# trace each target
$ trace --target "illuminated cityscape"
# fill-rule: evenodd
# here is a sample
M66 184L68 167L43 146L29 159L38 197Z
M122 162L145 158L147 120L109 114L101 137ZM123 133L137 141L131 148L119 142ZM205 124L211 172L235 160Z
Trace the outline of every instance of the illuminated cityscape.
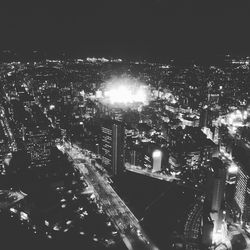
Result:
M204 7L197 3L175 3L159 0L108 1L88 0L81 5L75 4L30 5L26 4L6 4L0 11L2 43L0 50L0 232L3 249L36 249L40 247L48 249L174 250L239 250L250 249L250 50L247 35L250 5L218 4L217 8L208 4Z

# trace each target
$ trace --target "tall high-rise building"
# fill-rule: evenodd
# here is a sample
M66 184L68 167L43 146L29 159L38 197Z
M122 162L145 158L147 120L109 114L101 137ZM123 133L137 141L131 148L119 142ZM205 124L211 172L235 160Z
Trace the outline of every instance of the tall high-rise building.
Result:
M200 111L200 114L199 127L212 127L216 125L216 120L219 116L219 112L218 109L215 109L209 106L205 105Z
M213 219L214 223L214 231L215 233L221 230L222 224L223 214L222 207L224 202L225 196L226 173L226 169L223 165L222 161L217 158L214 158L212 162L214 171L215 171L213 178L212 185L212 189L211 210L211 218Z
M202 127L211 127L212 125L212 112L209 108L205 107L207 108L202 108L200 114L200 119L199 126Z
M242 167L239 167L238 172L237 178L236 181L235 194L234 199L238 208L242 217L243 214L245 209L246 199L247 188L249 180L249 176L247 175Z
M144 151L142 146L140 145L133 145L133 149L132 147L129 151L129 158L128 162L132 165L139 166L143 166L144 158Z
M125 129L123 123L120 122L115 120L103 120L101 128L101 150L102 160L103 164L106 168L111 174L116 175L120 174L123 170L124 166L124 155L125 133Z
M242 218L243 222L249 226L250 224L250 184L249 186L250 182L250 179L248 179L247 187L246 191L245 202L244 212Z
M225 193L226 173L226 169L224 166L222 161L218 158L213 158L211 166L215 172L209 176L207 183L207 193L203 208L202 232L202 243L207 246L211 245L212 243L216 243L222 239L226 233L224 220L225 218L224 204L225 200Z
M214 178L213 187L212 199L211 210L214 211L218 212L221 208L221 205L223 200L225 189L226 171L223 169L218 169L218 170Z

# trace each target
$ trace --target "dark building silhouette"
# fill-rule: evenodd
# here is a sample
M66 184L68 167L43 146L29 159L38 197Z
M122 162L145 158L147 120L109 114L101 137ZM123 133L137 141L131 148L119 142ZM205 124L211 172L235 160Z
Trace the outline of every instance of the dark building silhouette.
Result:
M210 215L209 217L205 216L203 216L202 224L202 228L201 232L202 236L201 237L201 241L204 246L211 246L212 244L212 238L211 236L214 229L214 227L213 220L212 222Z
M225 198L226 169L221 160L217 158L213 158L212 163L211 162L214 172L208 180L207 187L207 196L205 201L203 214L202 237L202 243L206 245L210 242L209 237L212 243L214 235L222 231L222 225L224 213L223 210Z
M202 110L201 108L200 117L200 121L199 126L202 127L211 127L212 125L212 111L208 108L203 108Z
M125 129L123 123L120 122L115 120L104 120L102 121L101 132L101 148L102 162L103 164L106 168L112 175L116 175L120 174L123 170L124 166L124 155L125 133Z

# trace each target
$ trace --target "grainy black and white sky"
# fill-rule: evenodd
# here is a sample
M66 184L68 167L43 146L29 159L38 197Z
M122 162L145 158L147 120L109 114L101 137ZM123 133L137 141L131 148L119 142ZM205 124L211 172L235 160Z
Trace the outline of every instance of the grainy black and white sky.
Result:
M0 3L0 49L15 49L24 50L28 49L57 50L64 50L76 53L90 53L104 55L141 56L150 57L163 57L173 55L205 55L232 52L241 53L250 52L250 1L242 1L238 0L232 1L223 0L211 1L199 0L195 1L185 0L103 0L61 1L31 1L27 2L23 1Z

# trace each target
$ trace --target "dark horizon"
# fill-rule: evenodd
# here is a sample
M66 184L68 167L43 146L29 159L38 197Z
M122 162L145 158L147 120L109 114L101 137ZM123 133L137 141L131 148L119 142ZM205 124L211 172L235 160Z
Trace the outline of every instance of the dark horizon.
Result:
M185 58L192 58L199 57L204 58L231 53L236 54L250 54L250 38L247 31L250 20L249 12L250 6L247 2L240 3L224 1L215 4L211 2L202 4L197 1L164 1L160 0L128 1L105 1L94 0L81 3L63 3L43 4L27 3L5 4L0 11L0 23L1 33L0 50L17 50L23 52L35 50L39 50L48 52L61 51L74 55L111 56L115 57L142 58L156 60L165 60L170 57Z
M78 50L60 49L62 50L50 49L42 50L38 49L30 50L32 49L21 50L12 49L8 49L0 51L0 62L21 61L41 61L46 59L57 60L80 59L84 59L88 57L94 57L99 58L103 57L109 59L121 59L125 62L130 62L135 61L165 64L171 63L175 63L183 65L195 64L197 63L203 65L217 65L224 64L227 56L229 56L233 59L234 58L243 58L250 57L250 51L238 52L227 51L218 53L194 54L170 54L163 56L155 55L151 56L134 53L123 53L119 52L115 53L105 53L105 51L95 50L84 50L80 51Z

